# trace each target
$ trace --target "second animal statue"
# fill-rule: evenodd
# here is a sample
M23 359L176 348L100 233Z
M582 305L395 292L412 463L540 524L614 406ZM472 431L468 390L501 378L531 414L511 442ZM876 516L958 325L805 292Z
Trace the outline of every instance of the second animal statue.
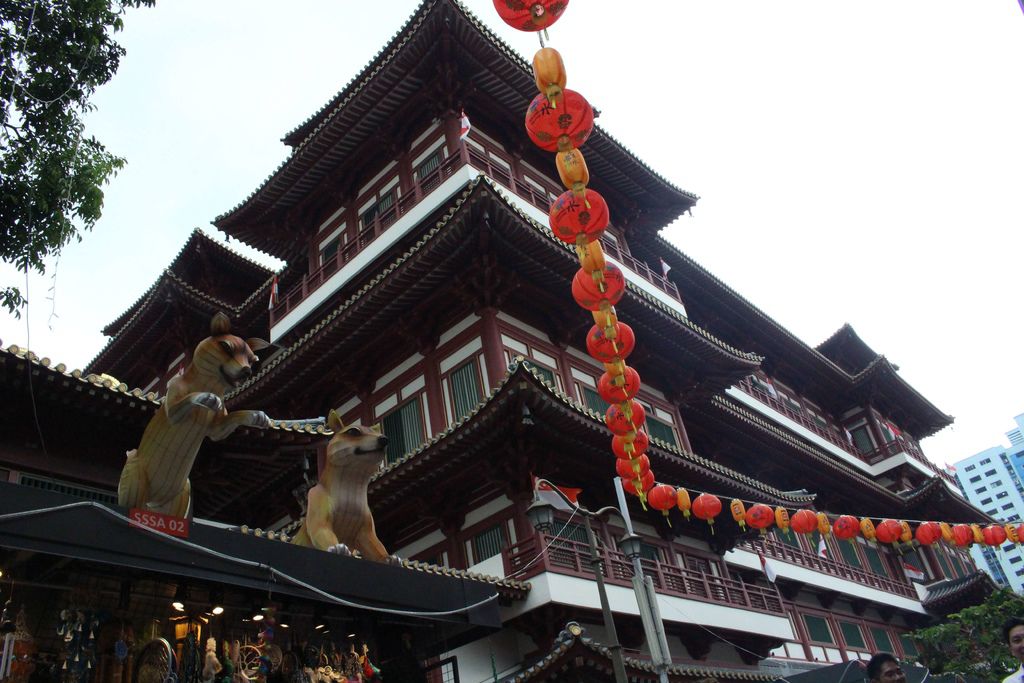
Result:
M363 557L378 562L389 561L389 554L376 535L374 521L367 501L367 487L371 476L377 472L384 458L387 439L377 427L369 428L355 425L346 427L337 412L332 409L328 419L328 427L335 433L327 445L325 466L319 476L319 482L309 490L306 516L300 529L293 540L296 544L334 551L358 550Z

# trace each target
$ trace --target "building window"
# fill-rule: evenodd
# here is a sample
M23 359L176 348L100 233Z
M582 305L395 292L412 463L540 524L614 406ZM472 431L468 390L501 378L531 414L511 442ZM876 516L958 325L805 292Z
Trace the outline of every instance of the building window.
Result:
M442 150L439 148L422 162L414 171L416 181L421 181L440 166L442 159Z
M893 653L895 652L889 633L884 628L876 627L870 627L871 636L875 643L875 651Z
M774 531L774 535L777 541L798 549L801 547L796 533L791 531L787 533L776 528Z
M976 489L976 493L979 494L983 493L987 491L987 486L981 486Z
M585 387L581 387L585 405L590 409L604 415L610 405L602 398L596 390Z
M977 475L969 479L969 483L976 483L982 480L980 475Z
M469 361L452 372L449 378L454 406L455 421L463 418L479 405L482 396L479 376L476 361Z
M995 496L996 499L1000 499L1008 497L1008 492L1004 491L997 493Z
M899 638L904 650L904 656L910 658L916 658L919 654L918 648L912 638L908 634L904 633L905 634L899 634Z
M340 244L340 237L336 237L329 242L323 248L320 253L320 263L321 265L330 261L336 257Z
M996 475L996 470L992 469L985 472L983 475L987 477Z
M877 549L867 544L861 546L868 561L868 564L874 573L884 577L889 576L885 569L883 561Z
M1009 559L1009 563L1012 564L1016 564L1020 563L1023 559L1019 556L1017 556Z
M386 448L386 462L390 464L395 462L420 445L425 440L425 432L420 399L417 397L382 418L383 433L388 437L388 444Z
M993 499L990 497L983 499L980 501L980 505L987 505L993 502Z
M791 397L785 393L781 393L780 396L784 404L792 411L799 414L803 412L803 408L800 402Z
M661 562L662 558L661 553L661 549L657 546L645 543L641 543L640 550L640 558L654 562Z
M978 463L981 465L985 465L990 464L991 461L990 458L985 458Z
M1004 511L1006 511L1010 510L1014 507L1013 503L1010 503L1003 505L1001 509Z
M802 615L808 632L810 640L821 643L834 644L834 638L828 622L825 618L807 614Z
M837 544L846 563L857 568L861 568L862 564L856 550L855 543L850 543L841 542Z
M395 191L391 190L380 198L377 202L368 208L360 217L360 227L362 231L369 229L375 220L392 208L395 198Z
M973 464L966 467L965 466L965 471L972 471L977 467Z
M586 528L582 525L570 522L567 523L556 520L554 526L554 535L564 539L584 544L588 543Z
M648 435L653 438L657 438L674 446L678 446L674 430L671 425L658 419L650 417L648 413L645 423L647 427Z
M866 644L861 626L852 622L838 621L844 640L848 648L855 648L866 649Z
M553 386L557 386L555 379L555 372L548 368L540 365L533 361L528 361L529 367L533 370L545 381Z
M507 546L507 534L504 523L502 522L480 533L473 537L472 543L474 558L474 563L479 563L502 552Z
M850 434L856 447L860 453L865 454L872 453L875 449L875 445L872 437L866 425L863 424L850 430Z

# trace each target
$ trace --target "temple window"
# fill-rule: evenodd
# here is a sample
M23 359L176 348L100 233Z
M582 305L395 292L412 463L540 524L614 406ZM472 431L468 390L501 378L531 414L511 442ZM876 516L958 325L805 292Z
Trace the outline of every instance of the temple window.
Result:
M838 622L842 636L848 649L852 649L867 650L866 643L861 625L852 622L842 621Z
M862 454L867 454L873 452L876 447L873 435L871 433L866 419L862 418L847 428L854 445Z
M473 557L473 564L481 562L502 552L508 545L508 535L505 527L505 523L501 522L472 537L471 545Z
M481 382L478 366L476 360L471 360L452 371L448 378L454 411L453 415L456 421L466 416L478 406L482 397Z
M879 627L870 627L871 636L875 644L875 652L883 652L894 653L895 651L889 634L886 629Z
M394 205L395 199L395 191L393 188L384 194L361 213L360 218L360 230L365 231L372 228L375 220L384 225L388 224L386 215Z
M425 429L420 397L416 396L382 418L383 433L388 437L388 444L386 448L386 462L390 465L419 446L425 440Z
M439 148L430 154L421 162L417 166L414 171L414 177L417 182L421 182L438 168L443 160L443 148Z

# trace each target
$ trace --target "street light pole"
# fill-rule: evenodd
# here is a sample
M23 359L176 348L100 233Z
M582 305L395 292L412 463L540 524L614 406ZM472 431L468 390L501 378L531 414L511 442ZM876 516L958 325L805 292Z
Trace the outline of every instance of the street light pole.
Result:
M611 642L608 647L611 652L614 672L616 683L627 683L622 651L622 647L618 639L616 629L609 604L604 583L602 564L597 552L596 538L590 520L592 513L586 511L584 518L591 558L591 565L598 588L601 606L606 629Z

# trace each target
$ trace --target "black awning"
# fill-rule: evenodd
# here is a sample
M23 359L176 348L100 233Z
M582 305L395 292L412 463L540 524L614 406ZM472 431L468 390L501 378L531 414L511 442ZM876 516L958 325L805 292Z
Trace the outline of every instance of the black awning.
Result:
M464 578L441 576L329 553L257 537L200 520L193 520L187 541L129 525L125 509L19 485L0 483L0 548L41 553L158 574L221 583L314 601L373 611L390 611L425 620L455 622L471 627L501 628L497 592L494 586Z

